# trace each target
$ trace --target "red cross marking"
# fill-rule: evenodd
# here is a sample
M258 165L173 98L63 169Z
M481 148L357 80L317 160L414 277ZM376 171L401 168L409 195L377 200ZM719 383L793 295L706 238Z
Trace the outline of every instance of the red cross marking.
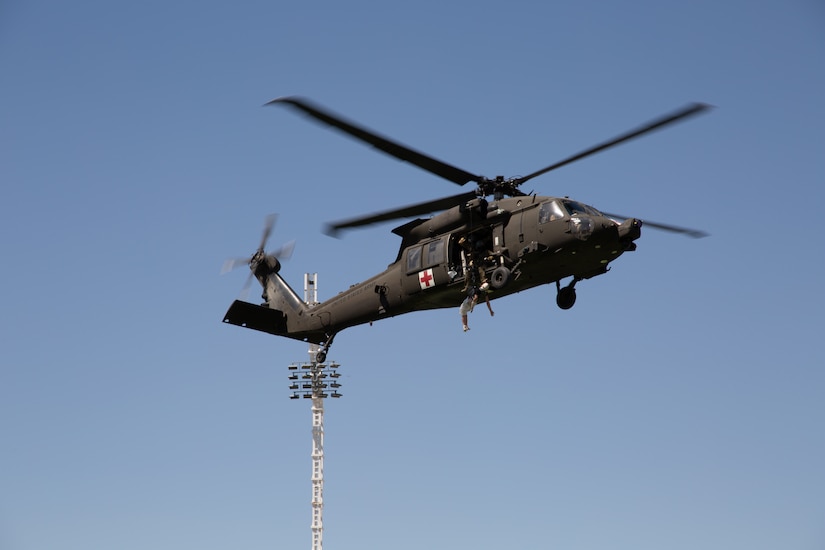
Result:
M419 273L419 278L422 289L430 287L433 280L432 270L428 269Z

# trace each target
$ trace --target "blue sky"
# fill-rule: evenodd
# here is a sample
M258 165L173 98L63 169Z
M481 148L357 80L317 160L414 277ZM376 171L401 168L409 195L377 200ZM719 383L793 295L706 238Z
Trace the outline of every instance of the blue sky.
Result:
M56 549L298 548L310 546L310 414L307 402L287 400L287 364L307 359L306 345L221 324L222 315L242 286L245 274L218 275L223 259L253 252L266 214L281 213L271 246L295 239L298 248L281 273L298 290L305 272L318 272L322 299L380 271L395 258L399 241L388 224L333 239L319 232L324 222L457 193L456 187L279 108L261 105L279 95L301 94L440 159L486 176L526 174L694 100L715 105L713 112L530 181L540 195L567 195L608 211L704 229L712 236L701 241L646 230L635 253L623 256L608 275L582 282L572 311L558 310L550 286L494 302L494 319L476 310L464 335L456 310L423 312L348 330L338 336L329 358L342 363L344 397L327 405L325 543L333 549L397 548L820 549L825 543L825 446L822 259L825 164L825 7L815 0L773 1L486 2L350 3L11 1L0 6L0 148L3 339L0 357L0 546L16 550Z

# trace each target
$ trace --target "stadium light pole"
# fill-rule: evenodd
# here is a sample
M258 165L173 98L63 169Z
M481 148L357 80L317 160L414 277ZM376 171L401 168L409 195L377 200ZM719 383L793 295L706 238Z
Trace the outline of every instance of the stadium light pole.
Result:
M328 397L339 398L343 395L338 391L341 386L337 363L316 362L316 358L319 348L318 344L309 344L309 362L289 364L289 387L292 392L290 399L308 398L312 400L312 498L311 502L312 510L311 530L312 534L312 550L323 550L323 499L324 477L324 399ZM304 283L304 300L311 307L317 304L317 274L305 274Z

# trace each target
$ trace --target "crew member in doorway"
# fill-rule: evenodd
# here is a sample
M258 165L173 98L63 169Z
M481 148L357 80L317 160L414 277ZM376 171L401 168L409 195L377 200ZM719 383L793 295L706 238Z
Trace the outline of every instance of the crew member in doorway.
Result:
M486 253L485 252L483 242L472 235L468 238L463 236L458 240L459 244L464 250L466 262L465 281L464 291L468 291L473 286L478 286L485 291L489 288L485 270L481 263Z

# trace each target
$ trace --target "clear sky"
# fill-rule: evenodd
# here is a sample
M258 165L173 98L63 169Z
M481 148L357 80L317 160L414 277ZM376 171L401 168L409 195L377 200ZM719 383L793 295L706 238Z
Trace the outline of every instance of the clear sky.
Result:
M310 548L310 414L308 402L288 400L287 364L307 359L307 345L220 323L244 282L243 270L219 276L224 258L254 252L266 214L280 213L271 246L297 239L297 249L281 273L300 292L304 272L318 272L322 299L386 268L400 244L389 223L334 239L321 234L322 223L456 193L462 189L278 107L261 107L275 96L298 94L475 174L515 176L535 170L694 100L715 105L712 112L532 180L524 191L575 198L607 211L708 230L701 241L649 230L609 274L578 284L578 303L570 312L557 309L552 286L493 302L495 318L477 310L462 334L457 309L422 312L347 330L338 336L329 357L342 364L344 398L327 403L325 542L329 549L513 548L730 550L820 549L825 547L824 213L825 155L825 7L820 0L469 2L280 2L7 0L0 5L0 250L3 259L0 364L0 548L14 550Z

